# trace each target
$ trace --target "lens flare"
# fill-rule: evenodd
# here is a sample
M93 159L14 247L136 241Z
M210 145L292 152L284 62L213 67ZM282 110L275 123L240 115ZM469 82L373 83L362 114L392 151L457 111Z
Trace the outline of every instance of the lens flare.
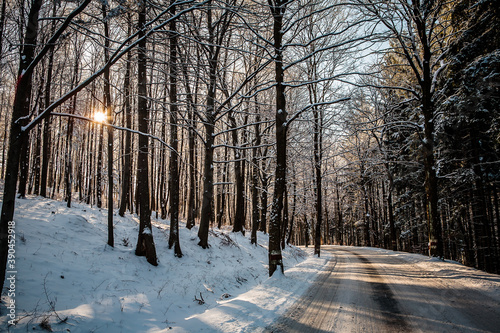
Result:
M97 122L98 122L102 123L106 121L107 117L105 113L101 112L95 112L94 116L94 120Z

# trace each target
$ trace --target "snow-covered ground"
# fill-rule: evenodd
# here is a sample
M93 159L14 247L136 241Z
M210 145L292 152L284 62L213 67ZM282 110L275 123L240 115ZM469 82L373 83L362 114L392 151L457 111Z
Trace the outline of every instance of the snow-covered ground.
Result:
M480 291L500 301L500 275L488 273L474 268L465 266L456 261L446 260L442 260L421 255L403 252L398 252L376 248L370 248L370 251L373 251L383 257L386 265L390 264L394 259L406 262L410 267L409 273L416 271L427 276L431 280L428 284L433 284L432 279L437 280L450 286L459 286L463 288ZM378 266L384 266L384 262L382 264ZM347 247L348 249L354 247Z
M289 247L284 251L285 275L277 274L269 279L267 267L267 235L258 233L258 246L250 245L249 232L245 236L227 231L211 230L209 239L210 249L204 250L198 246L197 227L190 230L181 225L180 238L183 257L178 259L168 247L169 226L167 221L153 219L154 228L153 233L160 264L153 268L145 259L134 254L138 230L138 220L136 216L115 217L115 248L107 247L107 211L76 203L67 209L65 203L41 198L29 198L17 201L15 219L16 246L15 251L15 297L7 297L10 280L5 283L0 331L21 332L46 331L43 327L63 332L258 332L273 321L301 296L325 264L328 257L315 258L308 249ZM15 301L15 325L9 327L7 322L13 320L5 315L10 301Z
M155 244L160 263L157 267L150 266L144 258L134 254L138 230L138 220L136 216L115 217L115 248L107 247L107 211L76 203L70 209L62 202L33 197L17 201L15 220L15 280L6 280L0 311L0 332L39 332L51 330L61 332L261 332L295 303L306 291L332 256L340 260L344 251L361 252L387 281L397 287L408 286L410 294L425 284L448 292L457 286L472 293L478 290L493 300L500 299L500 277L450 262L443 262L423 256L380 249L333 247L333 251L322 251L322 258L313 257L312 249L289 247L284 250L285 275L277 274L269 279L267 268L267 235L258 233L258 246L251 245L248 231L246 236L216 229L211 230L209 239L210 249L204 250L198 246L197 227L189 230L181 223L180 238L183 257L178 259L168 247L169 226L167 221L153 219ZM5 308L15 300L15 325L9 326L11 309ZM357 274L355 269L349 273L352 281L370 277ZM8 297L9 289L14 286L16 296ZM403 277L406 283L390 280Z

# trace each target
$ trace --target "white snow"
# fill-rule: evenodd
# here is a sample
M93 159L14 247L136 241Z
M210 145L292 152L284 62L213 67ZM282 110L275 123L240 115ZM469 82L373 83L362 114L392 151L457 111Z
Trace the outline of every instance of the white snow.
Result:
M422 255L402 252L398 252L382 249L369 248L378 252L378 253L403 260L417 268L419 272L426 272L430 277L442 279L439 281L447 281L449 285L462 287L484 292L491 297L500 300L500 276L475 269L475 268L465 266L456 261L448 260L443 260ZM428 285L434 285L431 280Z
M209 239L210 249L204 250L198 246L197 227L189 230L181 223L180 240L184 257L176 258L172 249L168 249L169 221L153 220L153 235L160 263L158 267L150 266L144 257L137 257L134 253L138 231L138 216L129 215L124 217L115 216L115 248L107 246L107 211L76 203L69 209L64 202L32 197L17 200L15 219L16 245L16 291L14 297L8 297L5 287L0 320L0 331L21 332L47 332L38 325L45 319L54 331L75 332L257 332L271 323L302 295L327 261L328 257L317 258L312 255L312 250L287 247L284 251L285 276L280 273L269 279L267 267L267 235L258 232L258 247L250 244L250 232L245 236L227 231L211 230ZM15 299L16 326L9 326L5 307Z
M258 246L250 245L250 232L245 236L225 230L211 229L209 241L210 249L204 250L198 246L197 227L189 230L181 223L180 238L183 258L176 258L172 249L168 249L169 221L153 220L153 234L160 263L156 268L147 263L145 258L134 255L138 231L138 217L133 215L115 216L115 248L107 247L107 211L76 203L70 209L62 202L33 197L17 201L15 220L16 245L15 260L16 273L15 296L9 297L4 289L0 321L0 331L21 332L47 332L39 325L43 321L49 324L54 331L67 332L261 332L303 295L331 256L330 251L322 251L322 258L313 257L312 250L288 246L284 252L285 276L278 272L269 279L267 268L267 235L258 233ZM432 272L432 276L449 278L450 282L483 290L493 297L500 297L499 280L486 273L454 263L441 261L423 256L380 249L374 249L389 260L396 257L410 263L413 269ZM6 306L15 300L16 325L9 327Z

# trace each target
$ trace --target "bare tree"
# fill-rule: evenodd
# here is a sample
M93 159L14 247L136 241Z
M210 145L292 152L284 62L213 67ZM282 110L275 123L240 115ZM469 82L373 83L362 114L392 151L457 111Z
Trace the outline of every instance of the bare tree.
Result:
M140 219L139 234L135 253L139 256L145 256L148 262L154 266L158 265L158 261L152 232L150 202L149 179L149 165L148 161L149 149L149 137L140 135L138 144L137 175L137 187L138 191ZM140 41L138 44L138 88L137 116L138 130L143 133L148 133L148 119L149 117L147 89L146 63L147 59L146 54L146 40L145 36L146 18L146 1L142 0L139 4L138 21L138 26L139 32L138 37Z
M176 19L172 19L169 24L170 42L170 59L169 63L170 73L169 77L170 79L169 93L170 105L170 143L171 149L170 153L169 174L170 202L170 213L171 217L170 224L170 229L169 248L174 247L174 252L176 257L182 257L182 252L180 247L179 234L179 183L178 148L179 150L177 128L178 124L177 87L178 72L177 55L178 41ZM174 18L176 11L176 0L171 0L170 15Z
M214 149L215 127L216 121L222 109L221 106L216 107L217 78L220 56L224 45L223 41L228 38L227 34L232 20L234 16L234 12L228 6L234 5L235 1L230 1L225 8L220 9L222 12L214 18L215 12L212 1L208 1L207 16L208 44L205 46L208 57L208 69L209 73L207 89L206 109L202 119L205 130L204 145L203 180L203 194L201 216L200 224L198 234L200 240L199 245L203 248L209 248L208 235L209 227L213 214L213 209L212 205L214 196Z
M47 193L48 170L49 166L51 139L51 118L46 118L43 123L43 137L42 160L41 172L40 193L41 196L46 197ZM53 74L54 58L54 50L53 48L49 50L46 81L44 89L45 97L44 105L47 106L51 104L51 91ZM50 36L54 34L56 26L56 22L54 20L51 24ZM52 9L52 16L56 16L56 2L54 2Z
M107 128L107 150L108 156L107 160L108 178L108 235L107 245L114 247L113 213L113 156L114 144L113 129L110 127ZM113 115L111 97L111 90L110 73L109 68L104 71L103 77L104 81L104 103L105 115L108 123L113 124ZM102 3L102 10L104 30L104 61L105 63L109 62L110 54L110 42L109 23L108 21L106 4Z
M129 204L131 195L131 167L132 161L131 138L131 134L128 130L125 134L123 156L122 183L119 215L123 217L125 213L126 209ZM131 96L131 67L132 55L129 51L127 55L123 87L124 85L124 94L125 92L123 111L124 113L125 127L132 128L132 111L130 94ZM127 21L128 25L127 30L129 35L131 34L132 24L132 18L130 13L127 13Z
M337 49L342 48L355 43L356 38L333 42L327 42L323 46L301 55L296 58L290 57L285 60L285 51L291 49L308 49L310 45L341 33L345 33L358 24L358 20L354 18L351 24L337 26L334 31L324 32L313 39L304 43L298 43L294 40L283 40L287 32L296 34L303 29L307 18L316 14L327 13L338 5L335 3L327 2L318 7L316 2L309 3L305 6L293 1L275 0L269 0L268 4L273 20L273 27L272 58L275 64L275 78L273 84L275 88L275 124L276 146L276 157L275 182L269 232L269 275L272 275L279 265L283 272L283 266L280 243L284 236L280 234L283 229L284 207L287 179L287 135L293 122L306 112L346 100L348 98L330 99L306 104L304 107L288 112L286 100L286 89L306 87L311 84L333 80L345 74L337 74L320 77L315 80L294 80L290 73L299 65L318 55ZM285 73L289 74L289 80L285 79ZM291 11L287 17L287 10Z
M268 0L269 7L273 18L273 45L274 53L273 57L275 62L275 96L276 104L275 108L276 154L276 161L275 182L270 224L269 227L269 276L272 276L279 265L283 274L284 272L281 249L281 227L285 193L286 189L287 127L287 116L284 77L283 49L284 22L283 22L286 9L289 1L283 0Z
M26 101L30 99L33 70L42 58L50 50L74 17L82 11L90 2L90 0L86 0L69 15L58 30L52 37L47 45L35 57L35 48L38 35L38 18L40 9L42 4L42 0L34 0L31 5L28 16L27 26L21 55L13 110L12 113L8 153L6 167L6 173L4 185L4 194L0 225L0 279L2 288L5 277L8 249L8 223L13 221L15 206L15 197L17 186L17 180L19 173L19 164L20 160L19 151L22 145L27 139L28 131L22 129L28 123L29 105Z

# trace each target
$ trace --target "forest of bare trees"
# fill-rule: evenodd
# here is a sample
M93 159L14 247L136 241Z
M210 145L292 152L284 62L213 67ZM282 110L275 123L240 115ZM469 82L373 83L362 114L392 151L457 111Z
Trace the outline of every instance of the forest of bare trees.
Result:
M269 234L269 275L286 266L280 251L288 244L314 246L319 257L321 244L373 246L451 259L491 272L500 272L500 219L499 215L500 147L500 26L498 1L392 0L384 1L248 0L138 0L0 0L0 140L3 144L0 159L3 194L0 246L3 282L7 255L7 223L14 218L15 198L36 195L68 202L79 201L108 211L108 244L113 247L113 214L137 214L140 222L135 253L156 266L158 261L151 224L151 214L170 221L169 245L178 257L183 257L179 236L183 227L198 228L200 251L209 247L209 229L230 227L233 232L251 232L251 243L258 244L258 230Z

